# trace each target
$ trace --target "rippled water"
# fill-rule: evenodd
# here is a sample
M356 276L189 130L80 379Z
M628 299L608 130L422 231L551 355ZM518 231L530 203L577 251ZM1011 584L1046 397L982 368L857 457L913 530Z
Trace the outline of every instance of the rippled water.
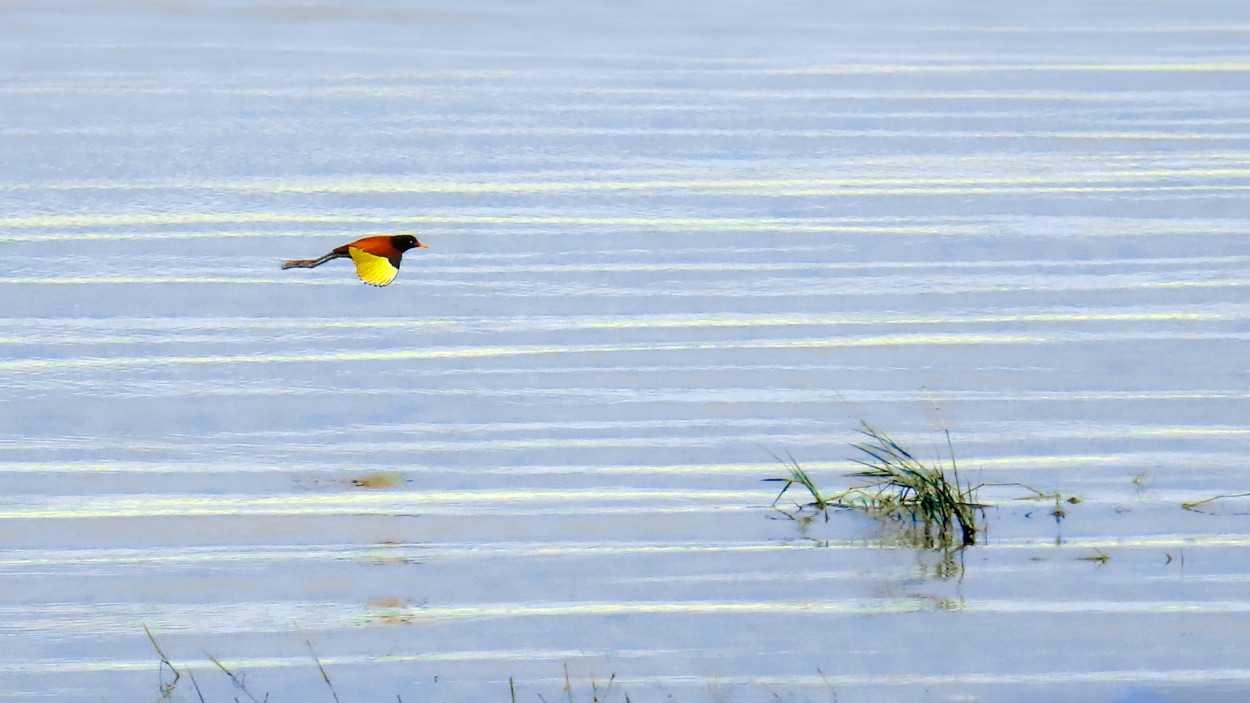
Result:
M0 296L0 697L65 701L157 699L159 660L143 626L211 701L242 699L210 655L274 700L330 700L309 644L344 700L509 701L563 700L566 664L575 698L638 701L1239 700L1249 691L1250 539L1244 500L1217 501L1198 514L1181 503L1250 489L1250 301L1250 9L1242 3L872 3L640 3L283 4L279 3L10 3L0 10ZM987 540L960 553L918 551L869 519L843 513L803 526L770 512L782 456L791 455L831 490L845 486L861 418L929 457L944 456L947 426L963 476L1081 497L1058 525L1021 487L987 486ZM363 235L415 231L430 248L410 252L394 285L363 287L345 263L282 272L281 260L316 256ZM199 700L184 676L175 697Z

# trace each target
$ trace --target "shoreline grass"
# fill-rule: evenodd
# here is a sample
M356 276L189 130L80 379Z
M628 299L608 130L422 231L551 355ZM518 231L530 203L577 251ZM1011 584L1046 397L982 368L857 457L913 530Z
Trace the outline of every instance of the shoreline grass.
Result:
M159 657L158 668L158 690L162 701L173 701L184 672L191 682L196 698L202 703L207 702L190 667L184 665L181 670L172 663L146 624L142 624L143 629ZM241 703L240 694L251 703L270 703L270 693L266 691L260 699L247 687L247 673L232 670L214 655L205 653L209 661L228 678L236 693L231 698L236 703ZM621 685L614 672L605 682L596 679L592 674L589 678L589 694L591 703L607 703L610 696L625 703L632 703L628 693ZM340 699L329 674L313 647L310 640L305 640L309 655L327 688L334 703L340 703ZM564 684L561 691L569 703L578 703L577 688L573 683L568 664L563 666ZM514 678L510 676L508 680L508 696L511 703L517 703L519 692ZM549 703L541 692L531 691L540 703ZM396 703L403 703L402 696L395 694Z

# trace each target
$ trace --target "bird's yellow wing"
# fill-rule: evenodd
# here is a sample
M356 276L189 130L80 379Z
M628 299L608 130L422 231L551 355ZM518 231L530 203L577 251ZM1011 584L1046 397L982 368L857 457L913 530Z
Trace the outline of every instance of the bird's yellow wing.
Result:
M388 258L372 254L355 247L349 247L348 251L355 264L359 278L365 283L377 286L385 286L392 282L398 273L398 269Z

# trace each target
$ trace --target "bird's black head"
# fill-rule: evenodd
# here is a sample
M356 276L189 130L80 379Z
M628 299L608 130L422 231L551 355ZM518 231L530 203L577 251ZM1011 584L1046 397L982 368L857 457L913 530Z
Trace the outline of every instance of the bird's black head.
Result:
M415 236L407 234L402 235L395 235L391 237L391 242L393 247L401 253L414 248L426 248L426 246L420 243Z

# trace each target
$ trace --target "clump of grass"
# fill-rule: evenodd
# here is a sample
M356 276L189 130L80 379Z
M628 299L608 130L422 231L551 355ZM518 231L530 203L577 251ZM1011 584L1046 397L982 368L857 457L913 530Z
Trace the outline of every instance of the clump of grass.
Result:
M960 481L948 430L946 434L950 459L950 475L942 465L925 466L887 434L862 421L860 432L868 438L854 445L864 456L852 460L866 468L852 475L872 480L868 485L850 488L843 496L843 502L853 502L872 512L889 517L906 518L923 527L926 538L933 536L937 542L950 543L958 526L963 546L975 544L977 531L977 513L984 509L975 499L976 488Z
M851 460L864 468L850 475L869 481L833 495L825 495L815 485L808 474L791 458L787 465L790 477L770 480L785 482L773 505L795 484L805 488L812 499L809 503L796 505L800 511L808 510L824 514L827 520L830 508L862 510L879 518L906 521L922 531L925 546L949 546L957 542L965 546L975 544L978 530L977 515L984 515L984 507L975 500L978 487L963 483L960 479L948 430L946 435L950 460L949 472L940 462L928 467L883 431L861 421L860 433L867 439L852 445L861 455Z

